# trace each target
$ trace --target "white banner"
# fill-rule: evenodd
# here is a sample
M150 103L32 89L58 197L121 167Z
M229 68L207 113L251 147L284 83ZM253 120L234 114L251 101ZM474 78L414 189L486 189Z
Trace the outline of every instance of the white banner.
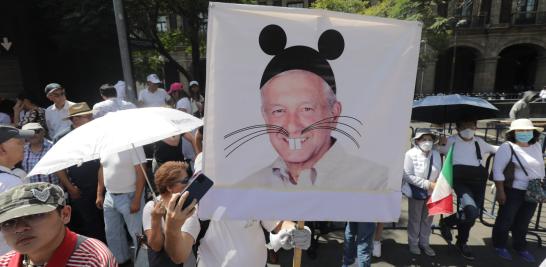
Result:
M397 221L400 214L400 192L404 152L407 141L420 41L421 24L413 22L309 9L212 3L209 7L207 49L207 81L204 150L204 173L215 181L215 186L200 203L200 217L218 219L277 219L345 221Z

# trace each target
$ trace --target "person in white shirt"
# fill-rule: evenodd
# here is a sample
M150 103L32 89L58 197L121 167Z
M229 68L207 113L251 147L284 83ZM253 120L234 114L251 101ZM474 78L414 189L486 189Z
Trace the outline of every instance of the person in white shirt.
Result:
M24 139L32 137L35 132L28 130L22 130L9 126L0 125L0 192L4 192L13 187L23 183L20 176L12 171L16 164L23 160L24 156ZM0 236L0 254L4 254L11 250L4 240L3 236Z
M96 204L99 209L103 209L106 237L108 246L119 263L127 263L131 258L131 256L123 224L127 225L127 229L133 240L133 244L138 244L137 235L142 235L142 208L144 205L144 189L145 181L143 169L146 158L142 147L104 156L100 160L101 166L98 177L97 197Z
M53 104L47 108L45 112L45 117L50 141L51 140L55 140L56 135L70 128L71 124L69 120L64 120L68 115L68 108L75 103L67 100L65 90L60 84L56 83L49 83L45 88L45 93L47 97Z
M188 163L177 161L169 161L160 166L155 173L154 182L160 195L156 200L152 200L145 204L143 212L143 228L149 249L148 252L149 267L171 267L179 266L171 260L164 248L165 234L165 221L164 216L166 212L166 208L170 201L173 194L181 192L187 185L190 178L187 173ZM181 239L192 239L186 242L190 247L193 242L193 238L188 234L182 234ZM183 251L188 255L181 255L184 263L192 249L187 249ZM195 205L192 205L186 208L188 216Z
M117 98L123 100L127 99L126 98L126 83L123 81L119 80L114 86L116 90L117 94Z
M117 91L115 87L108 84L103 84L99 89L103 101L96 103L93 107L93 119L99 118L105 115L110 112L121 110L137 108L134 104L121 99L117 97Z
M189 83L189 93L191 104L192 113L191 114L198 117L202 117L204 113L204 107L205 99L201 93L200 84L196 81L194 80Z
M167 106L171 98L164 89L158 87L161 83L159 77L155 74L151 74L147 76L147 88L140 91L138 98L139 105L143 107L162 107Z
M276 251L281 248L290 249L295 247L303 249L310 248L311 232L308 226L301 230L296 230L294 222L288 221L262 221L258 220L234 221L211 220L206 224L201 222L196 212L180 209L188 193L184 193L177 204L175 200L181 193L175 193L171 198L166 210L165 237L165 250L173 262L180 263L185 261L193 244L199 241L198 252L198 267L213 267L220 266L229 267L252 266L265 266L267 259L266 243L263 230L270 232L270 243L268 247ZM196 157L195 173L202 172L201 152ZM201 148L202 137L197 133L196 138L197 148ZM198 240L201 234L203 239ZM202 225L206 228L201 229Z
M506 142L501 145L496 153L493 168L493 177L496 187L496 200L499 204L499 208L493 229L492 236L493 245L498 256L508 260L513 258L507 249L508 233L512 231L512 247L526 262L535 262L535 258L527 249L526 235L529 224L535 212L538 203L526 201L525 196L529 182L533 179L544 179L545 171L541 144L538 141L543 128L535 127L529 119L517 119L512 122L510 127L506 134ZM506 177L504 172L509 162L513 163L513 176Z
M193 115L191 102L189 96L183 88L182 84L177 82L172 84L171 84L169 92L168 92L171 96L174 101L176 101L175 106L175 108L182 111Z
M2 112L0 112L0 125L11 125L12 121L11 123L11 116L10 118L9 114Z
M408 193L408 241L410 253L420 255L422 249L427 256L436 256L435 251L429 246L429 241L433 216L428 216L428 210L426 204L426 200L434 188L442 166L442 160L438 151L434 149L434 145L438 140L437 134L430 129L418 129L413 139L414 147L407 151L405 155L403 180L410 189Z
M478 125L476 121L462 121L456 123L457 134L449 137L446 142L442 140L443 145L439 147L439 152L446 155L448 151L453 145L453 187L457 196L460 210L456 213L440 220L440 228L442 236L449 244L452 240L452 236L450 230L453 225L457 225L458 234L457 238L456 247L465 259L472 260L475 258L470 248L466 244L468 240L471 229L479 215L484 196L485 184L488 175L484 165L487 159L488 155L495 153L498 147L488 144L482 139L474 135Z

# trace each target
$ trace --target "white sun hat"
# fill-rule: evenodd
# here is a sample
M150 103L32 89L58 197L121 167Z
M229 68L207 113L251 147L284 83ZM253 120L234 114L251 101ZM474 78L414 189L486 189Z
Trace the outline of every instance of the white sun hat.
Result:
M545 129L541 127L535 127L530 119L517 119L513 121L512 121L509 130L508 128L508 133L509 131L518 130L535 130L539 132L541 132Z

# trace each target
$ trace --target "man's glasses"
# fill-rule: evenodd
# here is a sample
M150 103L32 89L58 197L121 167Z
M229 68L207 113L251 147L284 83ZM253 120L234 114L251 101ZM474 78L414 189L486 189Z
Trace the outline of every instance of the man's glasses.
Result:
M26 226L33 227L37 225L43 221L48 215L51 212L45 212L47 213L42 213L31 215L21 217L9 220L4 222L0 224L0 231L5 232L11 232L15 231L17 225L22 223Z

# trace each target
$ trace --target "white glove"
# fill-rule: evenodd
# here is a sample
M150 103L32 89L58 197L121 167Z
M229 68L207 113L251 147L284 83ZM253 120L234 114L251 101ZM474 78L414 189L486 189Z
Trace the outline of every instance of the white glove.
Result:
M292 232L292 236L294 247L299 248L305 250L309 248L311 244L312 233L309 227L305 226L304 225L304 229L297 229L295 228L291 230Z
M272 249L277 252L281 247L286 250L289 250L295 247L302 249L307 249L310 247L311 239L311 231L306 225L303 229L299 230L295 228L289 229L284 229L280 230L277 234L270 233L270 243L266 245L268 249Z

